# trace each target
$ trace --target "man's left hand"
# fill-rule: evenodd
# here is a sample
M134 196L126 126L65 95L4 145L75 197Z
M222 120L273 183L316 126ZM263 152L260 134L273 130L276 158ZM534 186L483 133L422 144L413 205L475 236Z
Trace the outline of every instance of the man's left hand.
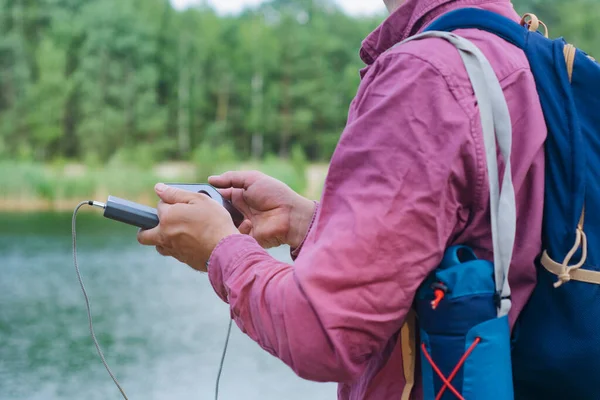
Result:
M206 195L169 187L163 184L159 184L154 188L161 200L157 208L160 225L153 229L138 232L138 242L143 245L154 246L161 255L173 257L178 260L201 272L207 272L206 264L218 243L223 239L234 234L240 234L226 209Z

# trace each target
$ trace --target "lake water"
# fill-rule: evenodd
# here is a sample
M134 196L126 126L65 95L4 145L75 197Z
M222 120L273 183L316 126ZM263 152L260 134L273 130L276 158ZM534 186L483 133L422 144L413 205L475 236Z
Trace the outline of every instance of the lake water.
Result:
M158 400L167 399L213 399L215 382L228 324L229 308L216 297L206 276L157 254L154 249L140 246L136 240L136 229L101 218L94 210L80 213L78 220L78 258L84 281L90 297L96 333L108 362L130 399ZM25 215L0 215L0 399L54 400L73 399L100 400L119 399L120 395L101 362L90 337L84 299L76 277L72 259L71 214L29 214ZM315 399L336 399L336 385L314 383L301 380L284 364L261 349L234 325L220 385L220 399L276 400ZM291 263L287 247L271 251L276 258Z

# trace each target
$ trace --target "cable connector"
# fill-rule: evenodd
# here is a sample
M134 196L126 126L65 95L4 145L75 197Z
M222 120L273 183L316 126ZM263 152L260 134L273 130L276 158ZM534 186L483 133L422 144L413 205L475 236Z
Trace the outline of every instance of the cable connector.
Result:
M106 204L98 201L90 201L87 203L91 206L103 209L106 209Z

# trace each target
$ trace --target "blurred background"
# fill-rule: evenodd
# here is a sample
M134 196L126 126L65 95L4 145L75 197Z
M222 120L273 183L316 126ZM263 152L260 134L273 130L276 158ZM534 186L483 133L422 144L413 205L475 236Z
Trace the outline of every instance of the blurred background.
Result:
M322 179L323 170L344 127L349 104L357 89L361 62L357 55L362 40L383 18L383 3L377 0L377 7L341 8L337 2L302 0L204 2L155 0L0 0L0 171L0 204L5 209L71 209L73 200L94 195L102 197L108 192L134 199L150 195L157 179L192 181L205 181L208 174L231 168L259 168L288 182L295 190L318 197L319 191L307 183L306 172L313 164L312 175ZM350 15L346 11L364 12Z
M318 200L330 158L345 124L348 107L356 91L362 64L357 54L363 38L386 17L382 1L252 0L0 0L0 399L119 399L119 394L99 360L89 335L85 308L72 263L70 213L80 200L105 200L108 193L150 205L157 203L151 187L158 181L204 182L209 175L232 169L258 169L280 179L305 196ZM229 316L227 307L216 298L206 277L137 245L134 229L104 220L94 211L82 212L79 221L79 259L92 304L98 336L110 364L132 399L211 399ZM234 328L221 385L221 399L334 399L335 385L306 383ZM600 3L596 0L514 0L518 13L534 12L550 27L550 37L563 36L592 55L600 55ZM288 248L272 249L274 257L291 264Z

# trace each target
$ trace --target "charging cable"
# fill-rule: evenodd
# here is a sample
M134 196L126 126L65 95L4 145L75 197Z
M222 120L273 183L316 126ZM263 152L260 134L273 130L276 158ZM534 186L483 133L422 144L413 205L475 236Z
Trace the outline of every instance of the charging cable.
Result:
M129 400L125 392L108 365L101 349L94 331L90 301L79 269L77 257L76 234L76 220L78 212L83 206L90 206L103 209L105 212L109 211L110 203L107 207L107 204L95 201L83 201L75 208L72 219L72 233L73 255L74 264L77 275L85 300L89 324L89 329L95 346L104 366L125 400ZM218 400L219 390L219 385L224 363L232 328L232 320L230 319L225 343L219 367L215 388L215 400Z

